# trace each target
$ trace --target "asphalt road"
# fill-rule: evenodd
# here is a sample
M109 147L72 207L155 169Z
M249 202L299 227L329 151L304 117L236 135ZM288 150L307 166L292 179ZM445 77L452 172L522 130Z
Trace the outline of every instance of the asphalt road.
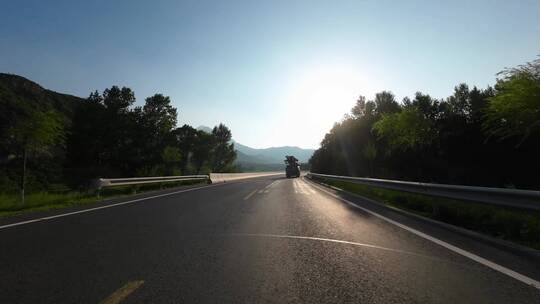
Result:
M103 300L126 303L540 303L540 290L361 210L352 207L315 187L303 179L286 179L282 177L267 177L217 185L92 211L0 229L0 303L99 303ZM519 271L536 280L540 265L532 261L482 245L478 250L483 254L514 265L502 265ZM440 232L439 238L447 238L470 249L472 245L451 234ZM429 227L415 227L427 232Z

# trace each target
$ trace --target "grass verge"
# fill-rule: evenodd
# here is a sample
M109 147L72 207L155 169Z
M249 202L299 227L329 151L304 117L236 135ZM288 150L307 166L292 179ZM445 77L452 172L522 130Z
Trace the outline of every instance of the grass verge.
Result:
M150 184L123 186L102 189L99 198L96 191L81 192L77 191L67 191L60 193L44 192L27 194L23 205L19 194L0 194L0 217L4 217L11 216L28 212L58 209L101 201L107 199L131 195L139 193L175 187L197 184L202 182L196 181L182 181L178 182L171 182Z
M432 219L464 228L509 241L536 249L540 249L540 212L485 204L473 202L455 200L405 192L346 182L320 179L325 183L342 189L377 201L381 203Z

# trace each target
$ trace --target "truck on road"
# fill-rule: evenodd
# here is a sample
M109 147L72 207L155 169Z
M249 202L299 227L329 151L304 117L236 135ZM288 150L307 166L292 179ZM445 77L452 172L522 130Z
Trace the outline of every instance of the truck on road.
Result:
M287 178L294 177L300 177L300 166L298 162L298 159L293 156L286 156L285 162L286 166L285 170L286 172L286 176Z

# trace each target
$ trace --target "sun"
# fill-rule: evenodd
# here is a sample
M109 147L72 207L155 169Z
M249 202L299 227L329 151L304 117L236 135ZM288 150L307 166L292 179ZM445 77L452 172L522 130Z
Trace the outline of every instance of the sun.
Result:
M342 118L344 114L348 113L354 104L356 99L362 93L362 87L366 87L366 81L360 72L346 66L340 65L321 65L306 69L293 80L290 94L287 99L287 103L292 107L298 109L302 114L303 121L307 120L313 123L332 124Z
M283 94L280 99L281 105L276 124L272 126L272 135L278 140L305 147L316 147L335 122L340 121L352 108L360 94L369 94L369 84L361 70L351 65L339 64L317 64L303 67L289 73L282 89Z

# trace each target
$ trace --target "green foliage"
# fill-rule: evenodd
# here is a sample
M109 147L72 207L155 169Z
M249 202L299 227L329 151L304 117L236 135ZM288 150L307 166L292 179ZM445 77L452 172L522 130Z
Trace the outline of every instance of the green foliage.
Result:
M175 127L177 120L177 110L171 104L170 98L161 94L155 94L154 96L148 97L142 111L142 119L149 131L150 135L157 136L162 136L170 132Z
M166 182L158 184L151 184L132 186L125 186L102 189L99 199L94 191L68 191L65 187L61 187L61 191L57 191L37 192L27 195L25 205L19 204L19 198L17 195L0 193L0 217L10 216L31 211L37 211L57 209L96 202L104 199L108 199L145 192L158 190L166 188L191 185L201 183L200 181L178 181L174 182Z
M212 134L214 138L213 163L213 172L224 172L226 168L230 166L236 157L236 153L234 149L234 144L230 143L232 139L232 135L230 130L224 124L220 124L212 129Z
M8 131L8 135L19 148L29 153L33 153L37 154L41 153L45 154L49 154L52 147L56 145L60 145L64 143L64 132L60 117L56 112L52 111L43 112L37 111L33 111L16 122L12 128Z
M490 134L503 139L511 137L519 138L518 146L524 142L531 134L540 133L540 58L517 68L507 69L500 73L503 77L497 81L495 96L489 98L489 104L486 110L486 119L484 126Z
M372 161L376 158L377 154L377 150L376 146L373 143L369 143L363 148L362 153L363 157L367 160Z
M202 169L206 163L209 167L213 160L212 158L213 148L215 144L215 140L213 134L210 134L203 131L197 131L195 141L193 149L193 154L192 158L195 169L195 173L198 174L202 173ZM208 169L205 173L209 173L210 169Z
M377 93L372 101L360 96L351 110L351 115L336 123L326 135L310 160L311 167L314 172L342 175L361 176L442 183L502 187L510 186L519 188L540 189L540 183L537 177L539 171L540 139L540 64L538 60L524 66L503 71L503 77L494 88L480 89L463 84L456 85L452 95L444 99L435 99L418 91L413 98L406 97L398 104L389 90Z
M162 152L161 155L162 159L165 163L166 164L173 164L179 162L181 158L180 149L176 147L167 146Z
M433 138L432 122L422 115L416 107L411 106L403 108L400 112L387 114L383 114L381 118L372 126L380 138L384 138L388 142L390 149L395 150L415 149L430 144Z
M370 186L339 181L324 180L325 183L335 186L347 191L367 197L382 203L426 217L431 218L454 225L481 232L492 236L511 241L535 248L540 250L540 214L537 212L487 205L480 203L459 201L418 194L409 193ZM437 208L437 212L433 211Z
M381 92L376 94L375 97L375 101L374 99L376 113L379 114L394 113L399 111L400 107L398 103L396 102L395 97L390 91L383 91Z
M95 96L90 95L90 99L104 104L105 107L110 111L115 113L119 112L128 111L129 107L135 102L135 97L134 93L131 89L126 87L122 87L121 90L118 86L114 86L109 89L104 89L102 97L94 95ZM98 93L96 91L94 94Z
M159 94L146 98L143 106L134 108L135 94L130 88L114 86L101 92L94 90L86 100L45 90L38 85L24 78L12 75L0 74L0 192L10 196L19 190L18 182L25 179L32 193L52 189L58 189L58 185L64 185L72 189L85 190L94 177L122 177L189 174L217 170L232 170L231 164L236 154L230 141L232 132L221 123L211 135L186 125L176 129L177 111L169 97ZM25 165L27 157L29 170L21 170Z

